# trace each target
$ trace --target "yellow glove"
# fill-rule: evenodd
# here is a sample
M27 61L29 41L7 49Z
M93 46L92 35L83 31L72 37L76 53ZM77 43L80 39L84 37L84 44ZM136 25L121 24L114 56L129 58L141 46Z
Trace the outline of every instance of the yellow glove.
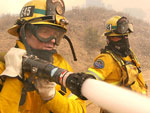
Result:
M34 85L42 99L46 101L49 100L51 100L55 95L55 89L56 83L54 82L49 82L48 80L40 78L38 78L37 80L36 78Z
M26 54L26 51L22 49L16 48L15 49L14 47L10 49L4 57L5 61L5 67L6 67L4 71L2 72L0 76L5 75L6 76L13 77L17 77L17 76L21 77L22 69L22 56Z

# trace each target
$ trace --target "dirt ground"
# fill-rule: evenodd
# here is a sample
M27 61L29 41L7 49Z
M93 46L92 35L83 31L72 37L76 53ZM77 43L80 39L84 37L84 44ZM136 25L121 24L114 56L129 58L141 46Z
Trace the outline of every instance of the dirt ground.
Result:
M87 113L100 113L100 107L96 105L91 102L87 101ZM143 73L144 79L147 84L149 88L149 98L150 96L150 70L145 70L147 71L143 71Z
M99 113L100 111L100 107L96 105L91 103L92 104L87 105L87 113Z

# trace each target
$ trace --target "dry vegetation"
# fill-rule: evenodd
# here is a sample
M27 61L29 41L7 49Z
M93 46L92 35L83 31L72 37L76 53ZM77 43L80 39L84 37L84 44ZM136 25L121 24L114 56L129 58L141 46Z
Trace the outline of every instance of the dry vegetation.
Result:
M141 64L142 69L144 73L144 77L149 80L150 76L149 78L150 71L147 69L150 69L150 36L150 26L149 24L142 21L121 13L100 8L92 8L84 9L74 8L73 10L66 12L66 16L69 21L68 33L67 34L71 39L73 43L76 53L78 60L77 62L74 62L72 56L71 51L69 47L69 45L66 40L62 41L59 47L57 47L59 54L60 52L71 65L76 72L82 71L86 71L88 67L92 65L93 61L93 60L99 53L101 48L106 44L105 39L102 35L104 31L104 24L107 19L115 15L127 16L134 26L134 32L130 37L130 43L132 48L135 52ZM17 38L12 36L7 33L7 29L11 27L15 22L18 16L14 15L4 15L0 17L0 39L1 37L0 44L0 52L5 51L9 49L11 47L15 45L15 41Z

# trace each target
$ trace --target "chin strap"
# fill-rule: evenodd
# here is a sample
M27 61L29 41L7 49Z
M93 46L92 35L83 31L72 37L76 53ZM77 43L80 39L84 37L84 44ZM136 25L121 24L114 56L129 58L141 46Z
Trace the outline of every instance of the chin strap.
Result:
M73 45L69 37L65 35L64 36L64 37L68 42L70 46L74 60L75 61L77 61L77 58L74 50Z
M20 36L21 40L23 43L26 49L27 53L27 55L32 55L32 52L30 47L28 43L27 43L25 31L25 25L27 24L24 24L21 28L20 30L21 34Z

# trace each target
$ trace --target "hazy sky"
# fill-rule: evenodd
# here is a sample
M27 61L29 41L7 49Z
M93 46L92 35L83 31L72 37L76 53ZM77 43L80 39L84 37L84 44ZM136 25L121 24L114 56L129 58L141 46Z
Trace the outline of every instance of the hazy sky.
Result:
M148 12L149 9L150 11L150 0L102 0L104 3L112 5L112 8L119 11L125 8L139 8L143 9L143 10Z
M150 16L150 0L102 0L107 6L110 5L112 6L112 8L118 11L120 11L125 8L139 8L144 10L146 14ZM26 4L26 2L30 0L1 0L0 7L0 14L6 13L10 13L14 14L14 13L18 14L23 6L25 2ZM66 9L70 9L75 6L81 6L85 5L85 0L64 0L66 7Z
M140 17L144 19L143 20L147 21L148 23L150 20L150 0L102 0L105 4L110 5L111 5L113 9L117 11L121 11L126 8L138 8L143 10L146 15L145 17Z
M0 7L0 14L8 13L15 14L16 12L16 14L20 13L20 11L23 6L26 2L31 1L29 0L1 0ZM75 6L83 6L81 5L85 4L85 0L64 0L66 7L66 9L70 9Z

